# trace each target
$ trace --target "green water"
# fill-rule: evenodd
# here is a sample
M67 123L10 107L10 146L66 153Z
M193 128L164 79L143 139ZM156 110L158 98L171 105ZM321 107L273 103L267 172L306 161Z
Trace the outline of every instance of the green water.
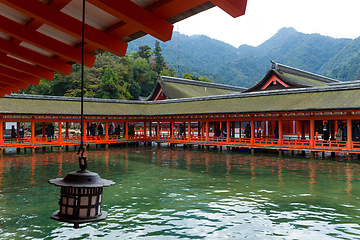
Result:
M59 208L57 204L59 197L60 188L47 183L48 179L63 177L69 172L78 169L76 154L72 152L4 155L0 160L0 239L228 239L360 239L360 181L360 166L358 162L347 162L343 159L320 158L312 159L303 157L285 156L279 157L273 154L251 156L249 153L194 149L186 150L180 148L120 147L107 150L92 150L85 152L89 160L89 169L98 173L101 177L115 181L116 185L104 189L103 210L108 212L109 216L105 221L83 225L78 229L73 229L72 225L51 220L50 215Z

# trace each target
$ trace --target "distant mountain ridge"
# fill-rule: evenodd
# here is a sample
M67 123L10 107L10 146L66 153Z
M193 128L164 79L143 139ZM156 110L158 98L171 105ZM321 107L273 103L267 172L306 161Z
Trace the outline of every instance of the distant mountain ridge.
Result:
M270 64L270 60L303 70L333 78L340 80L351 80L360 79L360 37L354 40L344 38L338 39L317 34L306 34L298 32L293 28L282 28L272 37L257 47L242 45L236 48L226 43L201 35L189 36L174 32L173 37L171 41L160 44L165 59L178 73L178 64L180 76L187 71L198 76L207 76L215 82L220 83L244 87L250 87L261 80L269 69ZM129 43L129 51L136 51L140 45L148 45L153 49L156 39L150 36L146 36L142 38Z

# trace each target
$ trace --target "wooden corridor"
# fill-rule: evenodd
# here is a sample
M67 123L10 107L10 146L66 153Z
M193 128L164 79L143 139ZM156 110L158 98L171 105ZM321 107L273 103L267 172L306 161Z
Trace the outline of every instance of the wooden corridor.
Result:
M153 117L110 117L86 116L84 122L86 133L83 140L85 145L100 144L108 145L114 143L146 142L193 145L261 149L290 150L317 152L340 152L350 154L360 154L360 142L351 140L352 126L360 120L360 116L355 112L335 112L331 114L309 112L296 114L287 113L283 114L267 114L267 116L253 114L241 115L213 115ZM80 136L73 132L69 125L80 127L80 117L58 116L24 115L20 116L2 115L0 119L0 127L6 122L16 123L17 137L13 138L5 134L3 128L0 128L0 149L11 148L30 148L35 152L35 148L48 147L59 147L60 151L64 146L80 145ZM347 141L337 141L335 136L338 123L347 123ZM329 140L323 140L322 134L318 132L324 121L329 122ZM103 126L103 135L98 135L97 129L94 137L91 133L90 128L92 123ZM50 123L55 125L55 133L52 137L47 136L45 126ZM24 138L20 138L18 130L26 123L29 127ZM42 124L40 135L35 134L35 123ZM109 128L112 124L114 130L118 125L121 129L121 133L117 134ZM246 125L250 125L250 137L246 136L245 131ZM180 123L183 128L183 135L178 132ZM279 133L277 137L275 133L277 126ZM220 134L216 132L216 128L220 130Z

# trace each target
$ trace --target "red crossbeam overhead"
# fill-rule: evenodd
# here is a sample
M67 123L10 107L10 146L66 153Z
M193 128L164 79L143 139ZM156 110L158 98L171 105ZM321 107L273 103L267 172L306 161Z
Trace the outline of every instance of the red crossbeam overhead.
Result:
M6 56L6 54L0 52L0 65L6 66L13 69L26 73L30 75L44 79L50 81L53 79L54 73L42 67L37 66L29 64L13 58L11 57Z
M37 85L41 79L52 80L55 72L70 74L73 63L81 63L81 43L82 33L81 8L80 0L0 0L0 16L0 97L19 88L26 88L31 84ZM95 61L95 55L104 50L119 56L124 56L127 48L127 42L135 39L145 34L149 34L162 41L167 41L171 39L173 28L172 23L176 22L210 8L215 5L234 17L240 16L245 13L247 0L103 0L86 0L85 49L85 66L92 67Z
M212 4L213 3L233 17L238 17L244 15L245 13L247 2L247 0L211 0Z
M32 62L41 66L64 74L70 74L72 67L72 66L64 62L44 55L34 51L18 45L8 41L0 38L0 50L7 53L25 60L31 62Z
M46 4L36 0L1 0L1 2L33 18L38 20L81 40L82 36L82 22L60 11L54 9ZM127 47L127 43L113 37L95 28L85 24L85 41L89 44L95 45L104 50L119 56L124 56L126 52Z
M5 84L11 85L12 86L19 87L25 89L27 89L29 87L29 83L22 81L16 80L13 78L8 77L0 74L0 85Z
M162 19L143 8L133 2L129 0L122 0L120 5L118 0L89 0L87 1L107 12L117 17L123 21L127 23L127 25L131 25L132 28L140 30L149 34L163 41L171 40L172 33L173 29L173 25L163 19Z
M37 47L53 53L64 58L65 59L81 64L82 60L81 50L54 39L31 29L26 26L22 25L0 15L0 31L1 31L13 37L22 41L25 41ZM92 67L95 61L95 56L89 54L85 54L85 66Z
M40 81L40 78L35 77L22 72L17 71L0 65L0 75L1 75L18 80L23 82L32 84L34 85L38 85Z
M0 88L4 90L8 90L14 92L18 92L20 88L20 87L10 85L10 84L5 83L1 83L0 86Z

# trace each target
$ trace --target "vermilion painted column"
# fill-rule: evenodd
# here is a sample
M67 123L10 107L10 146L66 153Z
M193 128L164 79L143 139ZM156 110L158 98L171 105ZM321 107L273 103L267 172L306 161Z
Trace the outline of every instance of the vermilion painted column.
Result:
M90 124L87 122L86 121L84 118L83 125L82 127L81 125L81 127L83 134L83 141L84 143L87 139L87 134L89 134L89 127L86 127Z
M206 142L209 142L209 120L206 120L206 127L205 125L206 131L205 129L206 133Z
M16 128L17 134L18 139L19 137L20 123L21 122L17 122L17 130Z
M159 139L160 139L160 123L158 120L157 124L157 128L156 135L157 135L156 138Z
M125 138L127 141L129 138L128 129L129 127L127 119L124 123Z
M172 121L170 121L170 138L173 139L174 135L174 122Z
M143 133L145 140L147 137L147 124L144 120L143 125L143 129L144 133Z
M255 121L253 119L249 122L251 122L251 136L250 143L253 144L255 143Z
M347 119L347 149L351 149L352 147L352 120L350 116L348 114Z
M279 138L278 143L281 147L283 144L283 122L281 118L280 118L278 122Z
M315 122L313 118L311 118L310 121L310 137L309 135L310 139L310 147L314 147L315 137Z
M60 120L58 123L58 137L59 143L62 143L63 140L62 135L62 123Z
M3 134L3 119L0 115L0 145L1 147L4 143ZM3 150L1 149L0 149L1 151Z
M191 121L189 121L188 124L188 141L192 140L191 139Z
M31 119L31 141L29 141L33 144L35 144L35 123L34 119Z
M108 126L109 122L105 122L105 140L108 141L109 139L109 124Z
M226 142L229 143L230 143L230 134L231 136L230 127L230 122L228 119L226 122L226 135L227 133L226 138Z

